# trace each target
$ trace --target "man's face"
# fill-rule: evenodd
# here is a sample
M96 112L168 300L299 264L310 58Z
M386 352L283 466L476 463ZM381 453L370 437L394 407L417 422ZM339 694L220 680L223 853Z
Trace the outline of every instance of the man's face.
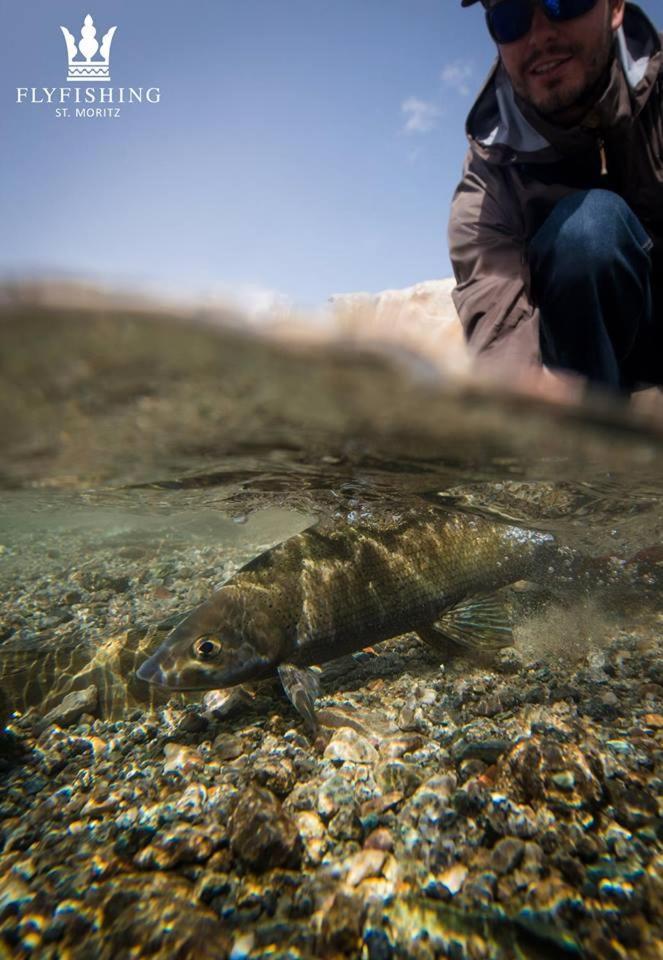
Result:
M609 62L614 34L623 21L625 0L599 0L588 13L574 19L557 23L548 19L539 3L535 3L531 29L521 40L497 46L503 63L517 93L553 122L562 125L577 122L592 104L587 102Z

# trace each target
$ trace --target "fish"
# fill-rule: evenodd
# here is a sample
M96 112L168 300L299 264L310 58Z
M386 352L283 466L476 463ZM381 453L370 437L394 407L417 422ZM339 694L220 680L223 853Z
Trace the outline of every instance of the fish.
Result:
M102 638L74 629L70 634L55 637L37 633L31 636L13 635L0 642L0 732L13 711L25 711L34 706L43 715L59 704L66 695L94 684L98 695L97 712L103 719L122 719L133 707L154 708L166 701L160 688L140 683L136 677L136 667L144 661L154 643L154 632L144 633L140 630L129 629Z
M446 653L449 643L471 650L493 651L513 642L509 610L499 590L517 581L545 576L557 545L553 534L470 513L431 510L417 516L402 516L377 524L356 514L316 524L250 560L204 602L188 613L136 672L142 681L175 691L219 689L278 676L286 695L313 734L318 730L315 702L320 682L312 667L414 630L427 643Z

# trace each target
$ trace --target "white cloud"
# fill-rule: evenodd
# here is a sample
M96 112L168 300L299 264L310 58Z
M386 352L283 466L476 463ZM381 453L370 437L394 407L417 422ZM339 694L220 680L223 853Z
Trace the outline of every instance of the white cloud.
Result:
M404 133L426 133L433 129L440 114L439 108L433 102L421 100L415 97L411 97L402 102L401 106L401 110L406 116L404 128Z
M474 72L472 63L468 61L457 60L447 64L440 73L441 80L444 86L455 90L463 96L468 96L471 92L470 82Z

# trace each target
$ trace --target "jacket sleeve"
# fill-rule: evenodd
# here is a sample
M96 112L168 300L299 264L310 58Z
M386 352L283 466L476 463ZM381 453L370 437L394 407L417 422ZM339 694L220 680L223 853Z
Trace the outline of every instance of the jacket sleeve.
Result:
M529 270L527 265L523 232L517 221L512 199L513 187L508 181L508 170L487 164L470 152L466 161L463 179L456 190L452 202L449 226L449 250L457 285L452 295L471 350L479 364L523 369L541 364L539 337L539 315L529 296Z

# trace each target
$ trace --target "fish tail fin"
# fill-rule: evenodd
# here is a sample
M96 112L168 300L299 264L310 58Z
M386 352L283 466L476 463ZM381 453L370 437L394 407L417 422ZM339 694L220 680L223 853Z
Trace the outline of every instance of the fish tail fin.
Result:
M511 616L503 596L490 595L461 602L450 609L426 629L418 632L422 639L430 645L441 648L450 640L453 644L484 653L491 653L513 643L513 636Z

